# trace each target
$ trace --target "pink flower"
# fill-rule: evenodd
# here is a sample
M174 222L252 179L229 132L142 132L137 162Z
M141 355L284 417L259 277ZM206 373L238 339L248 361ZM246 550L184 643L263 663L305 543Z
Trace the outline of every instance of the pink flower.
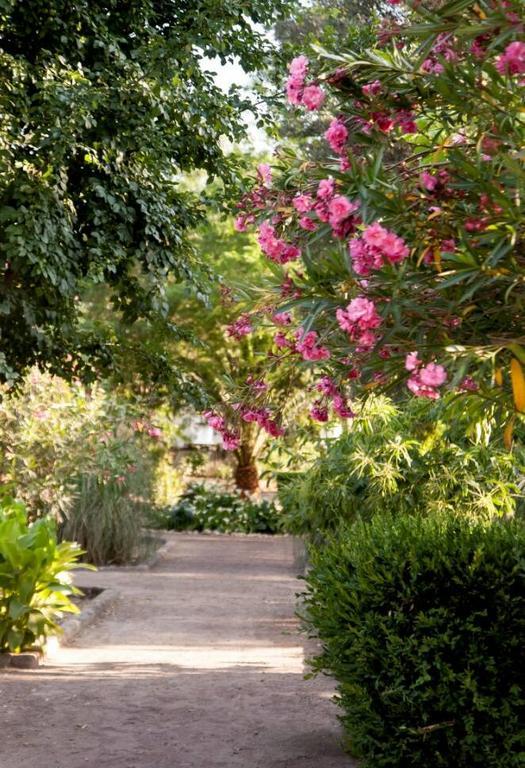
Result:
M240 445L240 437L236 432L225 430L222 435L223 444L223 448L228 451L233 451L238 449Z
M300 249L292 244L288 244L284 241L276 236L276 231L274 227L267 222L262 222L259 228L258 241L263 252L273 261L280 264L284 264L290 261L296 260L300 257L301 253Z
M285 431L276 421L276 420L267 416L260 420L259 424L270 436L275 437L279 437L284 435Z
M254 422L258 422L260 417L258 411L249 409L243 412L241 417L245 422L249 423Z
M272 319L274 324L283 326L291 324L292 320L291 312L279 312L272 315Z
M372 116L375 124L382 132L387 133L394 127L395 123L391 116L386 113L373 113Z
M315 202L312 196L308 194L299 194L294 197L292 203L295 210L301 213L306 213L312 210L314 206Z
M391 264L397 263L404 260L409 254L409 249L401 238L393 233L388 231L383 241L381 248L382 252Z
M406 134L412 134L417 132L417 125L414 116L410 111L406 110L399 110L395 115L395 122L398 127Z
M311 111L319 109L326 97L325 93L318 85L310 85L305 87L302 96L302 102L307 109Z
M328 421L328 410L326 406L322 406L318 404L316 404L311 407L310 411L310 415L312 419L323 423Z
M223 431L225 428L225 419L221 416L211 411L209 411L202 414L211 428L217 431Z
M382 319L378 314L374 302L364 297L357 297L352 300L346 309L346 316L350 322L359 324L360 329L369 329L378 327L382 323Z
M307 75L309 63L308 59L305 55L301 55L291 60L288 66L288 70L291 75L299 79L305 80L304 79Z
M514 41L507 46L505 50L497 59L495 64L496 68L501 74L518 75L525 73L525 42L518 41Z
M365 351L374 346L377 340L377 336L373 331L381 325L382 321L381 317L377 312L374 302L364 297L357 297L351 301L349 305L344 310L340 308L336 310L336 318L341 329L349 333L351 339L357 343L359 351Z
M447 374L445 369L443 366L431 362L419 370L419 376L422 383L427 386L438 387L445 383L447 379Z
M288 102L293 105L300 105L302 101L302 82L292 76L288 78L286 86L286 90Z
M393 264L403 261L409 254L409 250L403 239L376 222L365 229L361 239L356 239L350 242L349 248L354 270L358 275L367 277L372 270L380 269L386 261Z
M272 175L272 171L270 165L266 163L262 163L258 165L257 171L260 178L263 184L267 186L271 185Z
M382 89L382 83L378 80L376 80L363 86L362 89L363 94L369 97L372 97L381 93Z
M406 370L411 371L417 370L422 364L422 361L419 359L417 351L413 352L407 354L405 361L405 366Z
M300 353L305 361L318 361L330 358L330 351L325 347L317 345L318 336L317 332L313 331L305 333L303 329L300 329L297 334L298 340L295 346L296 351Z
M438 179L426 171L421 172L421 182L424 188L428 191L433 192L436 188L438 184Z
M278 349L293 348L295 344L289 339L286 336L283 332L279 331L274 335L273 340Z
M336 117L330 124L324 135L333 151L337 154L342 154L349 136L346 126L342 120Z
M341 172L345 172L351 168L351 164L349 159L347 156L343 156L340 158L339 165L339 169Z
M371 330L365 330L355 335L355 341L357 342L356 353L365 352L372 348L376 343L378 339L376 334Z
M335 226L345 219L358 209L358 204L352 202L342 195L336 195L331 200L328 207L329 215L329 221L332 226Z
M246 380L246 384L250 386L255 392L263 392L267 390L268 386L263 379L255 379L253 375L250 374Z
M349 250L354 271L359 275L365 277L369 275L372 270L380 269L383 265L383 259L381 253L377 250L368 247L362 239L357 238L349 242Z
M408 379L407 384L408 389L417 397L424 397L430 399L439 399L440 393L434 387L423 385L417 375L413 375Z
M229 336L238 340L247 335L253 332L253 327L251 323L251 319L249 315L245 313L232 323L226 326L227 332Z
M340 394L336 394L333 399L333 408L336 414L341 418L355 418L355 413L348 406L346 400Z
M363 234L363 239L367 245L378 248L381 248L384 239L387 234L387 230L381 226L378 222L373 223L373 224L366 228Z
M302 216L299 220L299 225L303 230L308 231L314 231L317 229L317 225L314 220L306 216Z
M323 377L317 382L316 386L316 390L327 396L332 396L336 394L338 390L335 384L331 378L327 376Z
M316 214L320 221L326 223L329 219L328 204L326 200L319 200L316 204L314 209Z
M298 105L302 103L304 82L308 71L308 59L304 56L300 56L293 59L290 63L288 68L290 73L286 87L288 100L291 104Z
M321 200L327 200L332 198L334 194L335 190L335 181L331 178L327 179L320 180L318 187L317 192L317 197Z
M404 367L412 373L407 382L408 389L417 397L424 397L430 399L438 399L440 395L438 388L446 382L447 378L447 373L443 366L431 362L424 366L422 362L419 358L417 352L407 354Z
M236 231L241 232L245 232L247 228L246 224L246 220L244 216L239 216L235 219L234 223L234 227Z
M459 385L459 390L465 392L469 391L473 392L478 391L479 387L476 381L470 376L465 376Z
M160 428L156 427L151 427L147 429L147 434L154 439L160 439L162 435L162 431Z

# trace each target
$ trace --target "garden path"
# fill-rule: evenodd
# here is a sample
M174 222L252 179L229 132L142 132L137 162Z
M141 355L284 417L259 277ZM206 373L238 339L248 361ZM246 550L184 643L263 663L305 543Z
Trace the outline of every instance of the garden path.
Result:
M331 683L327 678L304 680L304 641L294 618L294 598L299 586L294 565L292 538L282 537L170 534L166 555L152 571L112 570L81 574L79 584L117 588L121 596L114 606L70 646L62 648L38 671L7 671L0 679L0 768L242 768L349 768L353 762L342 752Z

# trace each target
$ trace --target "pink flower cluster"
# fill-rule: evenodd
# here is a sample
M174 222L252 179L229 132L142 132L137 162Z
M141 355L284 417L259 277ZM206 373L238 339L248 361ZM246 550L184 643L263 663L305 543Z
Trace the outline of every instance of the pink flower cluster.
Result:
M403 109L398 110L386 110L380 111L376 110L371 112L368 119L364 117L358 117L354 118L356 124L363 133L370 135L374 127L384 133L388 133L397 127L405 134L412 134L417 132L417 127L414 114L411 110ZM358 108L363 108L363 104L356 100L355 105Z
M260 181L262 185L268 187L271 185L272 177L272 171L270 165L266 163L260 163L257 168L257 174Z
M275 227L267 222L262 222L259 228L258 241L263 252L273 261L279 264L284 264L291 261L297 260L301 255L301 251L297 246L287 243L276 235Z
M212 411L206 411L203 415L210 427L221 434L223 443L223 447L225 450L232 451L238 449L240 445L240 436L238 432L227 428L224 417Z
M501 55L497 59L495 64L496 68L501 74L516 75L525 74L525 42L516 41L509 44Z
M251 322L250 314L244 313L231 324L227 325L226 329L229 336L238 340L254 331Z
M310 415L312 419L325 423L328 419L328 409L325 398L331 400L334 413L341 418L351 418L355 417L355 413L349 407L346 400L333 380L329 377L325 376L320 379L316 386L317 391L325 396L315 401L310 411Z
M288 101L294 105L302 105L311 111L319 109L325 99L325 91L314 83L306 84L306 78L308 71L308 58L302 55L293 59L289 65L289 75L286 86Z
M314 210L320 220L325 223L329 223L332 228L332 234L339 239L345 239L348 235L353 234L360 220L354 214L359 209L359 204L349 200L345 195L335 195L335 181L331 178L321 180L318 186L317 193L317 200L314 205Z
M422 63L422 70L427 73L432 74L440 74L444 72L444 67L442 60L449 62L456 62L459 56L453 47L454 41L452 36L448 33L441 33L437 38L428 58Z
M292 320L292 316L290 312L277 312L272 315L272 320L275 325L282 326L286 326L291 324Z
M441 365L431 362L425 365L419 358L417 351L406 355L405 365L406 369L410 372L410 376L407 382L408 389L417 397L423 397L431 399L437 399L441 396L438 390L447 380L447 374L445 368Z
M278 437L283 435L285 431L272 416L268 408L253 408L244 408L241 412L241 417L244 421L249 423L251 422L256 423L270 435L273 437Z
M338 155L344 155L346 145L349 135L348 130L344 122L339 118L335 118L330 124L324 135L334 153Z
M376 222L366 228L360 238L353 239L349 244L349 249L354 271L359 275L365 277L370 275L371 271L380 269L387 263L394 264L403 261L409 254L409 250L403 239L394 233L386 229Z
M318 335L316 331L311 331L304 333L304 329L299 329L296 333L297 341L295 345L295 351L299 352L305 361L317 361L329 359L331 355L329 350L325 347L318 344Z
M341 329L347 332L352 340L358 344L358 351L364 351L370 349L377 341L377 334L373 332L382 324L382 318L378 313L375 305L373 301L364 297L357 297L352 300L345 309L339 308L336 312L337 321Z

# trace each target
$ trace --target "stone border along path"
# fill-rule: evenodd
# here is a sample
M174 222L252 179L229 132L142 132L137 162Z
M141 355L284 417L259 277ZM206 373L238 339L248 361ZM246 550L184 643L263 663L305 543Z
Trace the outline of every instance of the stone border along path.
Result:
M289 768L350 768L356 764L340 748L341 735L332 698L333 686L327 677L304 680L304 636L299 634L294 614L295 595L300 587L293 561L293 539L285 537L168 534L169 544L161 561L150 571L81 573L79 584L116 589L121 596L105 614L79 635L71 646L59 648L39 671L0 670L0 768Z

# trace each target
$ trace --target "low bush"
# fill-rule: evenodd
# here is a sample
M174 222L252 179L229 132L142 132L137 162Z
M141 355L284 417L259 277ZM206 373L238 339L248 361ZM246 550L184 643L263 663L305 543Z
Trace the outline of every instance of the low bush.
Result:
M275 505L267 500L257 502L243 496L238 491L228 492L200 485L196 485L189 488L182 496L172 512L168 527L176 530L215 531L227 533L277 533L280 529L280 514Z
M0 502L0 652L10 651L15 652L39 648L46 637L60 631L57 621L64 612L77 613L78 609L71 601L71 596L80 592L71 584L68 572L77 567L81 551L76 544L69 542L57 543L55 522L48 518L28 524L26 510L23 504L14 501L8 497L1 497Z
M523 641L525 630L525 523L521 520L475 521L447 513L428 515L381 516L341 529L331 542L311 552L313 566L307 577L306 620L322 641L322 652L313 662L314 669L334 676L338 683L338 699L344 713L342 719L353 752L363 759L363 768L516 768L523 765L525 750L525 730L519 713L525 703Z

